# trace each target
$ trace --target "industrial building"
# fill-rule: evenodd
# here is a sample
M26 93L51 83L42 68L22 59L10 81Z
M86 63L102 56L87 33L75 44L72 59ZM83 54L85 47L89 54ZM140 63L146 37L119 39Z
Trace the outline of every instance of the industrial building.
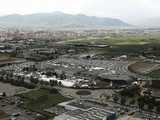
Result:
M82 103L85 102L85 101L78 103L80 104L74 102L77 102L75 101L72 101L68 102L60 103L59 105L64 107L67 111L68 110L67 112L63 113L53 119L56 120L115 120L116 118L116 113L101 107L93 106L95 107L91 106L84 106L86 105ZM86 101L86 102L90 102L88 101ZM75 103L75 107L74 105ZM81 107L78 107L79 106Z

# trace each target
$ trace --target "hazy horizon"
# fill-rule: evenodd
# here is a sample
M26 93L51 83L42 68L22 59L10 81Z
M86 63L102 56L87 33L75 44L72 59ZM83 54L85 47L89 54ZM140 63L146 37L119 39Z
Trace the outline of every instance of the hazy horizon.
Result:
M74 14L83 14L91 16L106 17L117 18L129 23L135 24L137 21L141 21L147 18L158 17L160 17L159 13L160 11L160 1L156 0L125 0L121 1L113 0L112 1L108 0L61 0L12 0L14 1L6 0L4 1L0 0L1 1L0 8L0 16L2 16L12 14L24 14L45 13L49 13L57 11L60 11L65 13Z

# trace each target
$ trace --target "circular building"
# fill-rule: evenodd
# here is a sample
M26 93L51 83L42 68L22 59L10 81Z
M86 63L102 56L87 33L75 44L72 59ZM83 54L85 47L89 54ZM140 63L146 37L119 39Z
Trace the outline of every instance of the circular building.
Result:
M104 73L100 74L98 76L99 79L105 81L105 82L109 82L110 84L110 86L114 87L118 87L131 84L133 81L134 83L134 78L132 76L126 75L124 75L120 74L122 75L117 74L113 74Z

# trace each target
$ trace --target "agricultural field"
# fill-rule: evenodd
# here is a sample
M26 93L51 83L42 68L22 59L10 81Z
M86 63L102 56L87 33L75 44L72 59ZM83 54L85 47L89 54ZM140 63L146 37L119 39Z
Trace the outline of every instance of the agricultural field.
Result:
M152 34L148 35L148 34L146 35L130 35L120 36L118 35L114 36L98 37L89 37L77 39L62 41L59 43L72 44L83 44L81 43L88 44L100 44L115 45L141 45L152 44L157 43L155 44L160 44L160 36L158 35Z
M123 55L125 54L129 56L141 56L139 55L147 56L151 56L149 55L156 56L159 60L160 52L160 36L156 34L145 34L141 35L126 35L122 36L118 35L114 36L98 37L89 37L77 39L61 41L62 42L57 42L60 44L67 45L71 45L86 46L87 49L87 45L107 45L107 47L97 48L90 48L92 52L93 53L98 54L105 57L110 57ZM90 52L88 51L87 51L88 53Z

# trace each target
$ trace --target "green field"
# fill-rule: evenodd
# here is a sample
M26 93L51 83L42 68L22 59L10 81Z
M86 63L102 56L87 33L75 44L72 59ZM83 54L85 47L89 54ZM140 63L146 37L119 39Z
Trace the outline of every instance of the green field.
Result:
M148 34L144 35L127 35L121 36L121 35L109 37L89 37L78 39L64 41L63 44L70 45L89 45L102 44L111 46L112 47L107 47L99 49L95 48L96 49L91 49L91 51L107 57L107 56L111 57L116 56L123 55L125 54L131 56L137 56L141 55L145 56L146 55L148 56L153 55L157 57L159 57L160 55L160 35L154 34Z
M83 44L81 43L90 44L100 44L115 45L142 45L155 43L156 44L160 44L160 36L158 35L150 34L152 35L138 35L134 36L136 35L131 36L133 35L126 36L128 35L124 36L118 36L106 37L108 36L104 37L88 37L79 39L67 40L63 42L66 44Z
M70 99L63 96L59 93L51 93L50 90L44 89L37 89L39 90L34 90L27 93L26 93L19 95L24 103L20 106L23 108L27 109L31 111L39 112L41 113L44 109L49 108L58 104L59 103L70 100Z
M154 79L160 79L160 69L156 70L146 75Z

